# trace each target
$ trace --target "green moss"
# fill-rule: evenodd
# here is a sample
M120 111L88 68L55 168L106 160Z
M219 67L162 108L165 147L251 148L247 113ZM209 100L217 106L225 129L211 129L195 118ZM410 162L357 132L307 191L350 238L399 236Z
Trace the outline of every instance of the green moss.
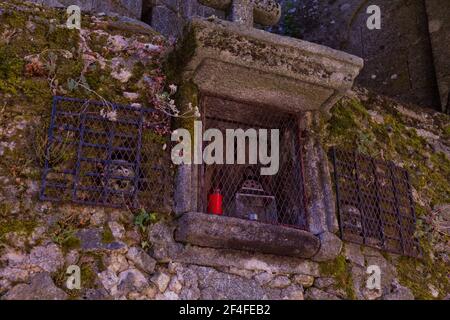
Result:
M70 290L67 288L67 284L66 282L69 276L67 273L67 269L63 268L59 270L53 276L55 284L60 288L62 288L68 295L68 300L76 300L80 299L81 293L83 292L82 290L88 289L95 288L97 283L97 273L95 269L95 263L94 266L89 262L86 262L81 264L80 268L81 276L81 290L74 289Z
M181 78L182 70L184 67L194 54L197 47L197 43L195 37L195 30L191 30L186 34L184 36L182 42L180 46L183 49L173 51L164 63L163 71L166 76L167 80L171 83L181 84Z
M19 86L20 77L23 71L24 66L24 62L16 56L9 46L0 46L0 61L2 62L0 65L0 88L2 92L7 93L13 94L17 94L17 90Z
M71 226L56 226L50 230L50 235L52 236L52 240L61 247L64 252L69 252L70 250L80 248L81 244L81 241L76 235L77 230Z
M330 121L329 131L331 136L335 138L345 135L349 138L349 144L353 144L357 140L357 136L356 131L361 128L362 122L363 119L367 119L367 112L361 105L361 104L353 100L347 100L349 101L341 100L334 108L332 114L332 118ZM350 134L350 137L347 135Z
M383 132L379 129L376 133L368 129L371 124L369 114L359 101L349 99L340 101L333 110L331 119L328 126L328 133L325 137L326 143L337 145L346 149L352 149L356 146L358 151L365 154L372 155L377 146L376 144L377 136L380 136Z
M181 113L185 112L188 105L197 106L199 105L198 90L197 86L192 82L184 82L179 88L176 99L177 103L181 112ZM177 118L174 123L176 128L183 128L189 131L192 137L194 137L194 123L196 119L192 117L187 118Z
M104 244L108 244L113 242L115 240L112 232L108 225L105 225L103 228L102 237L102 241Z
M31 112L42 115L42 112L47 109L48 109L48 105L51 100L52 94L46 79L38 78L32 78L30 79L24 79L21 83L20 88L27 102L32 103L35 107Z
M124 104L128 102L123 96L123 89L121 84L116 79L112 78L111 73L111 69L108 67L102 69L98 63L94 63L85 74L86 83L90 89L96 92L106 100ZM77 94L81 97L86 97L86 95L90 95L92 99L98 100L99 98L83 88L79 87L72 93Z
M100 252L91 252L87 254L94 259L94 263L96 263L92 266L95 267L98 271L99 272L105 271L107 268L107 267L104 262L104 253Z
M0 242L4 241L5 235L12 232L19 233L24 235L29 236L38 225L36 221L18 220L6 219L2 219L0 222ZM6 211L10 210L10 206L7 204L2 204L0 207L0 211Z
M65 251L67 252L71 250L80 248L81 246L81 241L76 235L72 234L62 242L62 246Z
M159 146L159 150L162 150L161 146L167 143L168 142L168 138L166 136L162 136L152 131L148 130L146 130L142 137L142 144L148 146L146 145L158 144Z
M10 11L8 10L2 14L2 24L9 25L10 27L18 29L19 28L23 29L25 27L27 19L26 15L25 15L21 12L14 11Z
M96 284L97 276L97 274L94 269L89 263L86 263L81 265L81 284L82 288L95 288Z
M353 287L353 282L350 268L352 267L348 263L343 255L339 255L335 260L326 262L320 262L319 267L321 276L334 278L336 282L335 287L337 289L342 289L346 292L347 298L352 300L356 299Z
M409 171L412 183L415 189L420 192L422 198L430 199L432 205L449 202L450 192L448 182L450 178L449 160L441 153L434 152L425 139L419 136L416 131L406 126L402 117L394 107L387 102L385 107L378 112L383 116L384 123L379 124L372 121L364 107L360 102L345 98L340 101L332 110L332 117L325 131L323 140L326 145L334 145L340 148L354 150L356 145L358 152L365 153L376 157L403 163L404 167ZM368 101L369 108L372 102ZM378 106L380 101L375 101Z
M100 34L92 34L88 40L88 44L89 46L93 51L98 53L102 55L105 53L105 48L107 47L108 35Z
M448 275L450 271L450 267L442 261L434 261L425 255L423 260L407 257L400 257L396 265L399 278L401 284L409 288L413 293L415 298L423 300L442 299L450 290ZM438 298L433 297L430 290L429 285L431 285L438 290L439 294ZM426 248L426 244L422 243L421 244L425 252L430 252Z
M81 74L82 71L84 67L84 64L81 58L75 59L69 59L62 58L58 59L58 66L56 72L56 76L60 84L66 84L68 80Z
M79 34L79 30L75 29L69 29L65 27L50 27L51 30L49 31L47 40L48 40L49 49L67 50L71 52L76 53L78 49L80 40Z
M399 258L396 263L400 281L403 285L411 289L417 299L432 299L428 285L432 285L439 290L441 299L449 289L447 276L450 272L449 268L440 257L434 257L435 243L446 243L447 239L437 239L435 233L429 224L422 221L428 219L431 209L435 205L450 202L450 161L447 156L442 153L436 152L429 146L426 140L418 135L416 130L409 127L414 125L396 110L392 102L384 101L385 105L380 107L381 99L366 102L369 110L374 102L378 113L383 116L384 122L380 124L373 121L368 116L363 105L346 98L340 101L332 111L332 119L326 128L323 140L325 144L353 150L357 145L359 152L364 146L368 153L376 157L401 163L404 168L408 170L413 187L428 206L415 205L416 215L420 218L417 224L417 232L423 252L423 259L415 259L404 257ZM325 274L334 274L333 270L341 275L341 285L345 283L344 261L342 260L321 266ZM448 123L448 116L440 116L439 123Z
M10 213L12 208L11 204L5 202L1 202L3 203L0 203L0 218L2 219L6 219L8 217Z
M448 126L445 126L443 130L444 134L444 138L446 139L450 139L450 125L446 125Z
M2 62L0 65L0 79L7 80L11 78L15 78L19 77L22 73L23 68L24 64L22 60L17 57L13 55L13 52L11 52L11 47L7 46L0 46L0 58Z

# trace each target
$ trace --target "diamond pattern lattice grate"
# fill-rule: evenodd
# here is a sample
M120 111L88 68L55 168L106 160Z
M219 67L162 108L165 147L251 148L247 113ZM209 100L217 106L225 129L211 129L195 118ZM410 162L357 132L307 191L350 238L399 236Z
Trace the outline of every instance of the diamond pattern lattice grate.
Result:
M407 171L396 166L391 162L382 161L354 152L343 151L332 148L331 153L334 165L334 173L340 224L341 235L344 240L377 248L394 253L415 257L420 255L420 248L415 236L416 219L409 178Z
M69 201L81 204L136 208L143 207L159 208L171 195L167 184L171 183L170 154L162 149L169 133L169 119L156 110L142 107L127 106L104 102L99 102L63 97L54 97L45 157L40 199L47 201Z

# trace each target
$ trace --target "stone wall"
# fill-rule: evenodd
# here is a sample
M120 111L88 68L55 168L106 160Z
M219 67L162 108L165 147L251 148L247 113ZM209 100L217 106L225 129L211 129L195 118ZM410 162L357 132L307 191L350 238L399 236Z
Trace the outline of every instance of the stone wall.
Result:
M358 80L358 84L371 88L377 92L397 98L404 102L410 102L440 110L441 106L438 91L428 28L427 12L423 1L397 0L352 1L282 0L284 15L279 26L273 28L274 31L328 46L351 53L364 58L365 66ZM382 11L382 30L369 30L366 25L367 18L366 9L370 5L379 5ZM441 1L439 1L439 12L446 12ZM441 70L443 62L436 66L436 70ZM448 54L443 53L440 57L445 60ZM445 50L444 46L441 52Z
M65 17L52 9L19 8L12 2L0 2L0 33L6 36L0 40L0 130L0 299L298 299L409 299L413 298L442 299L449 295L448 265L450 206L448 178L450 174L449 145L449 117L413 106L400 104L362 89L352 92L332 109L332 120L323 120L323 129L317 133L325 146L357 147L359 151L396 162L410 171L419 221L417 233L423 246L424 256L421 260L397 256L362 246L346 243L336 260L321 262L245 251L205 248L178 243L174 239L177 218L173 213L149 208L139 212L98 207L87 207L38 201L42 162L42 153L52 94L62 94L86 98L97 98L92 93L81 88L69 88L67 83L93 61L97 63L95 68L86 68L85 78L90 87L113 102L149 104L148 92L156 92L154 84L165 79L161 69L168 46L166 41L140 25L123 24L107 17L84 16L88 24L82 33L61 28ZM56 58L55 79L59 85L51 87L48 79L50 68L39 59L29 60L30 55L38 55L48 47L69 52ZM366 267L375 264L382 269L382 291L365 290ZM70 290L66 287L67 269L71 264L81 267L81 290ZM152 212L151 219L141 219L146 210ZM14 27L22 31L11 32Z
M445 112L450 113L450 61L449 57L450 47L450 16L447 14L450 10L450 2L445 2L437 0L425 0L428 17L430 34L437 80L439 88L442 108Z
M207 17L214 15L219 17L223 17L225 13L198 4L197 0L155 0L151 1L146 1L144 12L143 21L149 24L157 31L167 37L172 37L177 38L181 36L184 27L189 18L196 16Z
M129 17L136 19L141 19L142 12L143 2L142 0L29 0L32 2L49 6L56 7L61 7L66 8L71 5L79 5L82 11L101 12L108 14L113 13Z

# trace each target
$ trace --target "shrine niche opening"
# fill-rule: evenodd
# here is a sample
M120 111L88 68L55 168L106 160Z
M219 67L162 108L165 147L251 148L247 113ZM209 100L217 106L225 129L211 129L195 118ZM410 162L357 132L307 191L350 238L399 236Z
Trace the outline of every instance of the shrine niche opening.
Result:
M207 212L210 205L209 196L215 192L219 191L223 201L222 205L223 215L226 216L297 228L307 230L307 223L304 184L304 179L299 121L299 116L274 109L252 105L211 97L203 97L202 102L204 130L217 129L224 133L227 129L238 130L258 129L279 130L279 169L275 175L260 175L261 164L248 164L250 143L247 138L245 152L246 164L222 164L202 165L199 177L199 195L198 212ZM233 148L235 161L237 157L237 148ZM271 154L272 148L269 143L267 154Z

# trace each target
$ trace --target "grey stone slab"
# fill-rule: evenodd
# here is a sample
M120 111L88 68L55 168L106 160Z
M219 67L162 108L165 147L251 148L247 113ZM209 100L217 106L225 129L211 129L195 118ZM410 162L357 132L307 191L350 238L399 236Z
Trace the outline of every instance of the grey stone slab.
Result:
M336 50L300 40L276 35L268 32L217 19L202 19L196 18L192 21L183 46L179 51L186 62L183 69L185 79L193 79L201 92L249 103L268 105L292 112L330 108L337 98L353 86L353 82L363 65L362 59Z
M310 258L315 255L320 246L319 238L310 233L305 231L287 227L267 224L235 218L210 215L199 213L186 213L179 219L177 229L175 233L175 239L181 242L206 247L231 249L251 251L304 258Z

